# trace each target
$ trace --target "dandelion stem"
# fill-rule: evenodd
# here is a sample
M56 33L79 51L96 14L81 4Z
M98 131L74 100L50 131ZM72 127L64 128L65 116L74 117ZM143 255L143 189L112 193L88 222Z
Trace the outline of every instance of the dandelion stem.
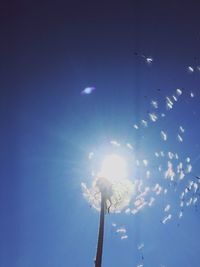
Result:
M105 211L105 207L106 203L105 202L105 198L101 192L101 208L100 213L99 230L98 241L96 254L95 267L101 267L102 261L103 245L104 231L104 227Z

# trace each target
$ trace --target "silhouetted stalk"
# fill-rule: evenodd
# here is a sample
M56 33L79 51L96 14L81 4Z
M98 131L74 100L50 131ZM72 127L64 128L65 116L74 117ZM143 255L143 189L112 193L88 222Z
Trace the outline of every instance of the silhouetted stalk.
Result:
M101 267L102 263L103 244L104 234L104 227L105 211L105 199L102 193L101 194L101 208L100 213L99 230L98 241L96 254L95 267Z

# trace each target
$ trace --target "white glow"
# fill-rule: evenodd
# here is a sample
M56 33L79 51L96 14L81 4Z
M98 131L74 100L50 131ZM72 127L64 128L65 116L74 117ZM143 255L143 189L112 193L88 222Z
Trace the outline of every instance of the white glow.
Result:
M112 154L105 157L102 163L101 170L99 175L108 179L111 181L115 181L123 179L127 177L127 167L126 163L124 159L118 155L114 154Z

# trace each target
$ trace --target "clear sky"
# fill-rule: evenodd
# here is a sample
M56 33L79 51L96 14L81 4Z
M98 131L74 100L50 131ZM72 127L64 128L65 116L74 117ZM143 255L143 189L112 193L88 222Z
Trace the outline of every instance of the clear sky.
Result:
M200 245L199 240L200 214L198 188L195 193L195 184L199 185L200 167L200 149L199 145L200 121L200 68L200 26L199 5L191 1L39 1L0 1L0 31L1 35L0 50L0 117L1 121L0 140L1 169L0 174L0 267L86 267L93 266L96 248L99 213L93 209L83 196L81 185L83 181L89 188L93 179L90 173L94 160L88 160L88 154L94 151L94 158L101 158L103 151L125 150L133 158L127 162L130 167L129 179L135 184L135 193L126 213L106 215L103 267L134 267L141 265L148 267L184 267L199 266ZM137 196L149 187L149 191L140 201L145 202L144 207L134 214L133 210L138 209ZM80 94L88 85L96 88L91 94ZM120 228L126 229L127 238L121 240L121 234L116 231ZM120 150L109 143L112 139L122 144ZM167 95L173 103L172 109L167 110L166 105ZM149 116L155 113L158 118L155 123ZM141 125L142 119L149 123L147 128ZM151 104L152 100L159 104L157 109ZM126 143L132 144L133 149L126 147ZM154 197L154 204L150 204L150 197ZM144 249L137 249L140 244L144 244ZM181 89L182 95L177 94L177 88ZM178 170L186 176L182 179ZM179 218L180 212L183 212L183 218ZM143 181L139 189L138 181ZM169 216L163 224L164 216ZM138 130L134 128L134 124L138 126ZM148 161L147 167L143 159Z

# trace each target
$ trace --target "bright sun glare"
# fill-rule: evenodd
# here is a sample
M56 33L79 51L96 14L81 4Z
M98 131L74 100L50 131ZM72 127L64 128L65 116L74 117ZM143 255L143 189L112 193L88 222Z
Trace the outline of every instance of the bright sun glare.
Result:
M127 178L127 165L124 159L118 155L114 154L110 154L112 155L107 155L104 159L102 163L101 170L99 175L108 179L111 181L121 180L122 179Z

